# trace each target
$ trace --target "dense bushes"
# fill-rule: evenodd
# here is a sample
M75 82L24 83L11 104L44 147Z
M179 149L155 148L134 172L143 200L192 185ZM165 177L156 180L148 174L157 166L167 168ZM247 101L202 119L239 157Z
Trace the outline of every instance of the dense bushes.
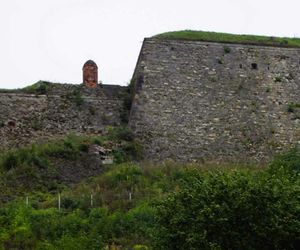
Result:
M57 193L36 192L29 195L29 204L25 206L25 197L23 196L0 207L0 249L105 249L109 246L120 246L114 249L229 249L296 249L300 233L299 208L300 198L298 165L300 159L298 150L294 149L275 158L270 167L258 170L233 167L222 168L222 166L184 165L168 162L158 166L127 163L106 167L102 174L86 180L70 188L66 188L60 193L61 201L61 210L57 209ZM42 150L34 146L23 151L14 151L2 157L2 171L14 175L16 171L20 171L18 176L34 176L41 186L48 186L52 179L41 178L46 169L51 168L51 162L47 162L47 156L75 157L78 152L84 152L89 142L103 145L114 142L118 145L118 150L124 150L124 145L134 141L122 130L115 130L102 137L82 140L76 137L63 140L55 146L51 144ZM41 169L40 177L34 172L21 175L25 165ZM8 183L0 178L1 193ZM91 204L91 194L93 194L93 204Z
M154 222L153 209L146 205L142 205L126 212L118 211L110 214L106 208L94 208L87 211L76 210L66 213L58 211L54 209L40 210L36 210L32 208L14 204L14 206L0 209L0 245L6 249L71 249L103 249L108 245L134 245L134 242L141 243L146 242Z
M282 249L296 249L297 243L297 238L300 234L300 224L299 219L300 209L299 204L300 200L299 179L293 182L283 171L275 176L263 171L259 172L239 171L226 172L222 171L216 171L205 175L193 173L193 177L181 185L179 192L172 193L165 201L158 205L158 213L157 217L159 228L157 235L156 249Z
M300 171L300 155L299 148L295 147L290 150L286 152L280 154L276 156L274 160L271 162L270 167L270 171L275 174L279 171L283 170L285 172L292 175L299 175Z

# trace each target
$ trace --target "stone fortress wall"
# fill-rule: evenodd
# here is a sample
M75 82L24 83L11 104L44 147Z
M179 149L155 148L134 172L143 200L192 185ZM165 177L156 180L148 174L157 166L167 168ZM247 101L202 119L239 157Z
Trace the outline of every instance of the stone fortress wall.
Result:
M144 39L143 45L133 77L136 89L131 112L129 125L137 137L144 145L145 154L148 159L173 159L181 161L191 160L200 161L204 160L231 161L265 161L276 152L284 150L298 143L300 138L300 48L290 48L274 47L194 41L174 40L165 40L154 38Z
M97 134L102 133L104 127L108 125L113 126L117 126L122 123L121 116L123 109L123 96L128 88L114 85L99 85L95 88L89 89L82 85L60 84L51 84L45 94L38 93L34 94L30 94L20 91L8 93L4 92L0 93L0 149L18 147L35 141L41 142L67 135L72 133L81 134Z
M182 161L199 161L206 160L229 161L265 161L276 152L284 150L300 142L300 49L289 48L179 40L166 40L154 38L149 38L144 41L132 80L136 88L129 119L129 126L143 146L146 159L155 160L172 159ZM100 134L105 126L119 126L122 122L122 114L124 114L124 96L128 95L129 88L115 85L97 85L90 89L84 85L51 84L45 93L30 94L20 91L7 93L0 91L0 149L16 147L35 141L44 141L72 133L83 134ZM97 81L93 74L90 82Z

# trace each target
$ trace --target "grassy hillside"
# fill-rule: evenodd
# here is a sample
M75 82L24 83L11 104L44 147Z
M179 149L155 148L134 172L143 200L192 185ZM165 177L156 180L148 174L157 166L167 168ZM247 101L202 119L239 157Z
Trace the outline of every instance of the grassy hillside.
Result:
M300 38L272 37L263 36L249 35L230 34L226 33L210 32L200 31L186 30L178 31L162 33L153 37L160 39L170 39L189 40L206 41L210 42L233 43L251 44L256 45L278 46L289 47L300 47Z
M17 197L36 192L46 192L51 193L60 191L68 186L81 181L85 178L96 175L103 172L104 167L99 156L89 152L91 147L100 146L108 150L110 155L114 158L115 163L120 163L141 157L141 148L133 139L133 137L128 129L120 128L112 128L108 127L106 132L101 136L84 136L68 135L65 139L55 140L45 144L33 144L22 148L0 152L0 205Z
M90 178L71 188L67 188L61 192L61 209L58 211L58 195L45 192L36 193L29 195L29 204L25 205L25 196L0 207L0 249L109 249L133 249L137 250L158 249L226 249L230 248L235 249L296 249L297 239L300 232L299 217L299 179L293 171L287 171L279 166L284 163L282 158L270 168L259 170L235 167L228 167L224 169L195 165L180 165L169 163L158 166L128 163L109 167L101 175ZM285 166L290 165L290 160L284 159Z
M15 249L71 250L76 249L131 249L136 250L169 249L296 249L300 232L299 205L300 189L300 153L297 148L277 157L268 167L254 166L200 164L178 164L171 161L155 165L136 161L142 157L142 150L129 131L124 128L108 128L102 136L80 136L70 135L63 139L4 152L0 153L0 250ZM103 166L89 149L99 145L108 150L115 160L115 164Z
M197 165L178 164L170 162L155 165L144 163L132 163L137 153L129 132L123 129L110 131L106 136L94 138L69 137L64 140L49 144L3 153L1 157L1 195L9 185L12 192L19 190L12 201L0 205L0 249L46 249L51 250L98 249L132 249L136 250L165 249L295 249L300 231L299 185L300 153L295 149L277 157L270 165L263 168L253 166L249 167L232 165L220 166L203 164ZM55 178L40 178L50 172L49 166L56 170L53 156L76 162L91 143L106 145L115 145L113 152L120 163L103 168L101 172L70 186L64 185L53 189L49 187ZM6 177L10 173L14 178L14 187ZM20 183L33 185L33 189L28 189L26 185L19 188ZM61 198L60 211L58 207L58 192ZM85 171L77 165L73 165L76 170ZM28 205L25 204L28 196ZM13 152L14 156L8 156Z

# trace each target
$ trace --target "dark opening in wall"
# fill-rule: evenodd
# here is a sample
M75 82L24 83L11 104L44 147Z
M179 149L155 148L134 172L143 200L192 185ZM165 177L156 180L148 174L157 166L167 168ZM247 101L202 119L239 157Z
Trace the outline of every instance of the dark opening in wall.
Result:
M251 66L252 69L257 70L258 68L258 67L257 63L252 63Z
M138 93L141 89L142 91L143 82L144 84L144 79L143 75L140 75L136 83L136 90Z
M242 69L243 67L243 65L241 64L239 64L239 68Z
M15 121L8 121L8 123L7 123L9 127L15 127L16 125Z

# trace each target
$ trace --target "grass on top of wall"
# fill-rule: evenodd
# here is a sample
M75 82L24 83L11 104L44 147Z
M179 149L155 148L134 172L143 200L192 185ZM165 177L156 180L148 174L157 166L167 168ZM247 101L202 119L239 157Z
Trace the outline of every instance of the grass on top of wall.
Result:
M154 36L154 38L165 39L193 40L202 41L214 42L229 43L239 43L244 44L263 45L271 46L294 47L300 47L300 38L275 37L271 36L246 35L213 32L200 31L188 30L183 30L179 31L168 32L160 34Z

